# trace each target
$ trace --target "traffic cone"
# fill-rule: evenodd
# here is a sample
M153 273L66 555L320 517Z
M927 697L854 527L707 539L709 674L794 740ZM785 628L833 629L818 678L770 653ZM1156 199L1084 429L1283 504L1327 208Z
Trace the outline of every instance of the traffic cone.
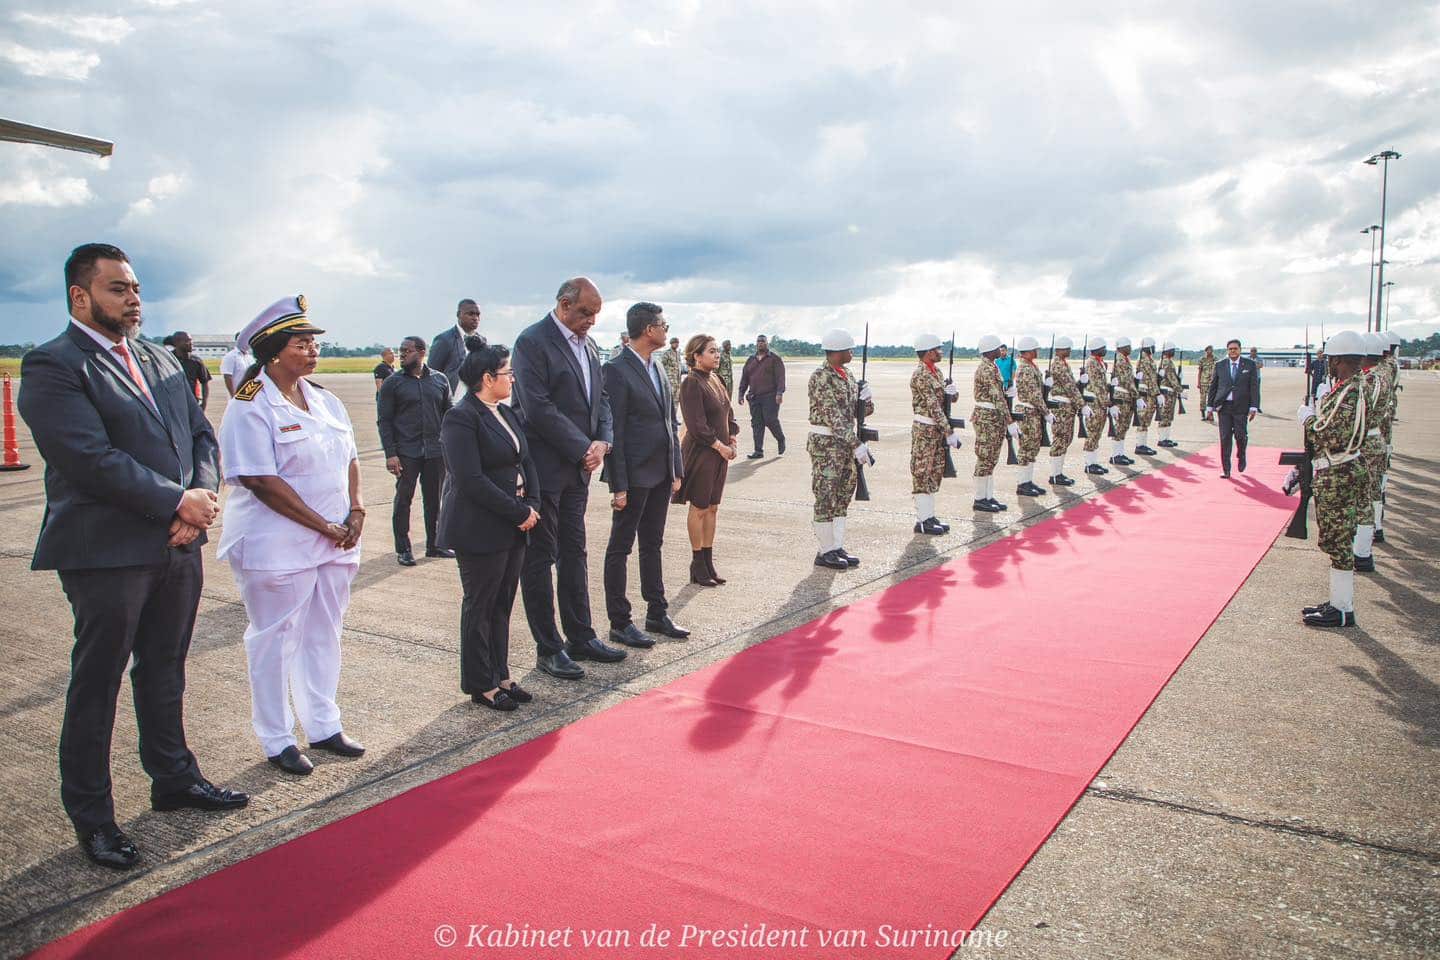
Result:
M15 422L15 412L11 376L7 372L3 378L3 433L4 461L0 468L4 471L15 471L27 469L30 465L20 462Z

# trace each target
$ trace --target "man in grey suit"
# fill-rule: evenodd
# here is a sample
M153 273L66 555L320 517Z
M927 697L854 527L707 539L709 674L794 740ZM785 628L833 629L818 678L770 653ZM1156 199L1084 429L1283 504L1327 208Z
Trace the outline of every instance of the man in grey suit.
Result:
M579 276L560 285L553 311L518 335L512 356L515 385L511 401L523 414L527 438L540 482L540 522L533 528L520 581L527 619L538 649L538 667L561 679L579 679L585 672L574 660L614 662L624 659L626 652L599 641L592 626L588 590L585 519L589 482L613 444L611 412L605 393L597 346L588 336L603 303L598 290L590 280ZM552 590L552 568L556 569L559 613L565 640L555 626L556 590Z
M1259 372L1254 361L1241 356L1241 341L1232 338L1227 344L1227 357L1217 363L1206 401L1207 413L1218 412L1222 466L1222 477L1228 478L1231 473L1231 449L1233 441L1239 472L1245 472L1247 464L1248 423L1255 418L1260 408L1260 385Z
M611 641L638 648L650 648L655 642L634 625L626 589L628 557L638 535L641 594L647 605L645 630L678 639L689 636L689 631L674 624L669 616L662 575L661 552L670 496L679 489L683 471L674 401L666 374L653 356L656 350L664 347L668 324L659 305L643 301L632 305L627 313L628 346L604 367L605 391L612 413L614 443L602 475L611 488L612 525L604 561L604 586Z
M431 342L428 354L429 368L443 372L449 381L452 394L458 389L460 367L467 353L465 338L477 334L482 312L475 301L469 298L460 300L457 306L456 324L436 335ZM485 338L481 336L482 343Z
M200 547L218 512L218 445L213 430L189 390L182 368L169 353L137 338L141 322L140 285L124 252L108 244L87 244L75 249L64 266L71 323L63 333L24 356L18 406L44 459L47 504L31 568L56 570L73 610L75 643L59 748L62 801L87 856L98 864L123 870L138 861L138 848L115 825L110 774L110 752L117 697L129 659L142 764L152 780L152 808L223 810L245 806L247 795L215 787L203 778L184 736L182 713L185 664L203 579Z

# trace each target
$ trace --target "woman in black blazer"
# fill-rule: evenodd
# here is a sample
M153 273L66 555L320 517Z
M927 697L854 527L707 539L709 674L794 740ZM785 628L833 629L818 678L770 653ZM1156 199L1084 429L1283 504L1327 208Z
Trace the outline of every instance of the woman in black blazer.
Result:
M446 473L437 531L438 544L456 552L463 593L461 613L461 687L475 703L507 712L534 698L509 678L508 662L509 625L529 531L539 521L539 484L518 411L503 402L510 397L513 379L507 348L470 336L459 374L467 395L445 415L440 432Z

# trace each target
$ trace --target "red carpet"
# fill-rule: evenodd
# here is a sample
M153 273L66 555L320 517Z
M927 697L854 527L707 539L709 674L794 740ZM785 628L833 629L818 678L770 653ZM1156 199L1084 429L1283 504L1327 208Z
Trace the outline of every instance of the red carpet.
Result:
M1213 449L1121 486L1060 516L818 619L707 669L147 902L48 946L38 956L394 958L484 952L505 956L945 957L952 951L934 934L975 925L1102 767L1281 531L1294 504L1275 489L1282 473L1271 451L1253 450L1251 473L1222 482ZM584 935L595 930L628 933L629 946L585 946ZM436 927L456 927L459 946L436 946ZM821 941L830 932L860 931L866 940ZM555 938L527 949L493 945L532 942L540 930ZM896 949L901 930L921 932L911 947ZM652 946L645 932L669 933L668 943Z

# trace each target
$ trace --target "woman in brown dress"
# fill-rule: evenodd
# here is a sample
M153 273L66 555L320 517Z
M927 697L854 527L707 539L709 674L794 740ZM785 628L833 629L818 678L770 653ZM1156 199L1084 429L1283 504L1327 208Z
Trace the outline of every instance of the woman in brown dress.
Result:
M691 582L705 586L715 586L727 582L716 573L713 562L713 547L718 509L730 461L736 458L738 429L727 392L716 371L721 360L721 352L715 338L700 333L690 339L684 350L684 357L691 370L681 381L678 400L685 431L682 447L684 478L672 502L689 504L687 526L692 549Z

